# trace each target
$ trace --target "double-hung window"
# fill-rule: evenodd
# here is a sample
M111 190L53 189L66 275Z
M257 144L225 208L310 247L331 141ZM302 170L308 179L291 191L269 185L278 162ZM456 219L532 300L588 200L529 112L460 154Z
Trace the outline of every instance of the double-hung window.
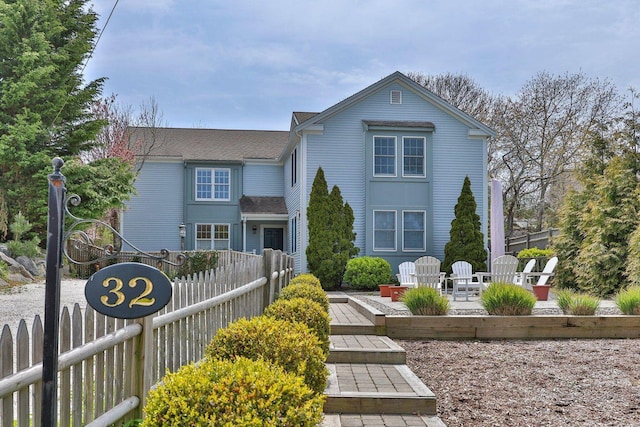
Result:
M374 176L396 176L396 137L374 136Z
M425 159L426 139L423 137L403 137L403 177L425 177Z
M373 249L377 251L396 251L396 211L381 211L373 211L374 221L374 236Z
M230 248L229 224L196 224L196 249L203 250L224 250Z
M426 251L426 238L425 227L426 211L403 211L403 251Z
M196 200L203 200L226 201L230 200L230 169L204 168L196 168Z

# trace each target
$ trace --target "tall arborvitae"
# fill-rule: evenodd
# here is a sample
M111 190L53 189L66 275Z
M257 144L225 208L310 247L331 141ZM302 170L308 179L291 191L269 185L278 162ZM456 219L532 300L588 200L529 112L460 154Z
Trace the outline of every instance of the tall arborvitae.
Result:
M470 262L474 271L486 271L487 252L484 243L484 238L481 228L480 218L476 211L477 205L472 192L469 178L465 177L460 196L455 207L455 218L451 221L450 240L445 246L445 258L442 266L443 270L451 273L451 265L455 262L460 260Z
M323 170L319 168L313 183L308 210L309 241L306 252L309 271L320 279L323 289L334 289L340 286L348 260L359 252L359 248L355 247L355 234L353 230L354 216L351 208L348 203L344 203L339 187L334 186L330 194L327 193L327 185Z
M323 261L329 259L333 251L332 239L327 230L329 219L328 205L329 199L328 188L322 167L318 169L312 185L307 212L308 229L309 239L306 252L308 270L319 278L323 287L326 287L325 283L327 279L323 280L321 276L322 266Z

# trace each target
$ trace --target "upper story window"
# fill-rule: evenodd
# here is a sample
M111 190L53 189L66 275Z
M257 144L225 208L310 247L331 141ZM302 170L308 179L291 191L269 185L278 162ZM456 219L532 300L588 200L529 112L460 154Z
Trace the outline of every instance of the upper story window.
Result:
M396 176L395 166L396 168L396 138L392 137L374 136L374 176Z
M230 169L202 168L196 168L196 200L205 200L230 201Z
M298 162L297 149L298 148L294 149L291 155L291 186L293 186L297 183L298 173Z
M422 137L403 137L403 177L425 177L425 160L426 138Z
M376 251L396 251L396 211L373 211L374 221L374 232L373 249Z

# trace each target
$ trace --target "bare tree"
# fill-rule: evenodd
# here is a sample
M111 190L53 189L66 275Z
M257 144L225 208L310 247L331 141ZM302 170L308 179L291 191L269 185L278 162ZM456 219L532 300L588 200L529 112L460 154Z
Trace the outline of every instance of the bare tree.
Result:
M507 236L512 230L514 219L518 209L529 208L534 219L533 229L541 229L545 222L545 216L550 190L581 161L587 138L595 132L606 131L619 113L621 101L615 86L609 82L586 78L582 73L553 76L545 72L540 72L524 85L514 99L507 99L500 114L492 123L498 134L495 141L494 160L498 163L492 171L508 184L505 190L505 207L507 219Z
M99 159L117 157L131 163L137 174L141 169L148 155L163 142L158 136L158 128L166 126L163 119L163 115L154 97L150 97L147 101L142 102L136 114L131 106L124 106L116 103L116 95L112 95L104 99L99 100L92 108L94 116L104 121L105 124L98 136L94 147L89 151L82 153L82 158L86 163Z
M452 105L487 125L491 124L491 119L494 109L494 103L498 97L496 97L480 87L478 83L466 74L460 74L446 73L435 75L427 75L416 72L410 72L406 75L411 79L440 97Z

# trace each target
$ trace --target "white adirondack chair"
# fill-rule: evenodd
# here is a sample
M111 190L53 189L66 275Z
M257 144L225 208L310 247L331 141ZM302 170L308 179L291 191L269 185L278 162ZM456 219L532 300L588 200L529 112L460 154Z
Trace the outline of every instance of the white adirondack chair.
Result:
M558 262L558 258L554 256L548 260L544 267L542 272L532 272L525 274L525 283L527 288L530 289L532 284L528 282L527 277L539 277L535 285L546 285L550 277L554 276L554 271L556 266Z
M402 263L398 266L399 272L396 276L397 276L400 286L409 286L416 287L416 278L415 274L416 270L415 262L407 261Z
M527 288L527 284L525 281L530 279L532 277L528 274L531 273L536 264L536 259L532 259L527 262L522 272L517 273L515 278L514 283ZM528 284L530 287L530 280Z
M516 279L517 269L519 262L517 258L511 255L503 255L498 257L492 262L491 271L489 272L480 272L476 273L479 281L482 285L480 291L482 292L483 288L487 288L491 282L513 283Z
M443 283L445 279L446 273L440 271L440 267L441 261L435 257L427 256L419 258L415 261L416 273L415 271L416 282L418 287L423 286L437 289L442 296L442 291Z
M480 294L480 284L478 281L474 281L474 275L472 270L472 266L469 262L463 261L457 261L452 264L452 273L451 278L453 285L453 289L452 293L454 301L456 301L457 296L463 292L467 301L469 300L469 292Z

